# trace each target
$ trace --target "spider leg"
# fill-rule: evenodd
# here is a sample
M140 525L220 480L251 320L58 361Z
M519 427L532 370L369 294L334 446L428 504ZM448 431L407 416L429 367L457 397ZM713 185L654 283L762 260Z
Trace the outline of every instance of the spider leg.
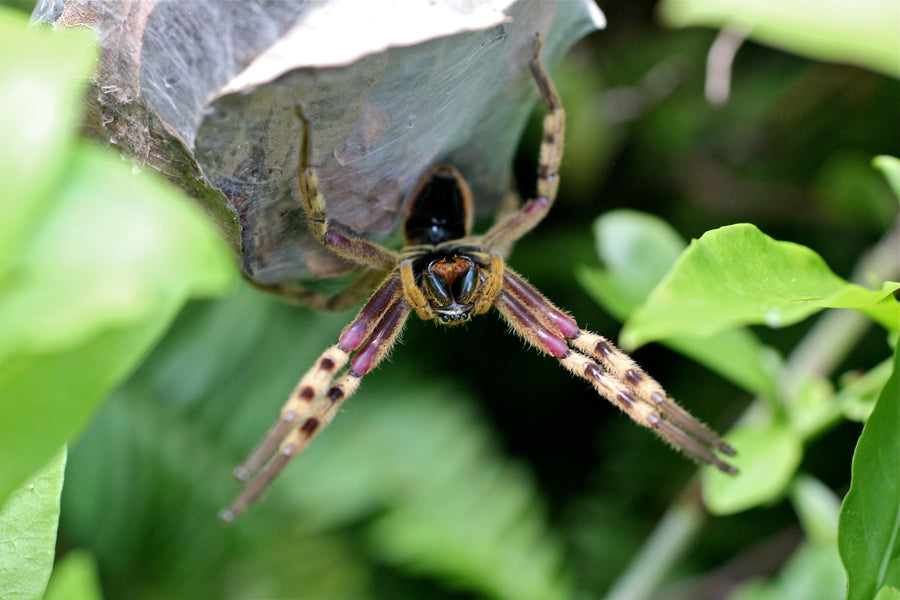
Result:
M546 215L556 198L559 182L558 173L564 149L565 113L559 96L539 57L541 45L540 38L537 38L535 54L530 63L531 70L544 102L549 110L543 120L543 134L538 163L537 196L525 203L519 211L501 220L485 233L482 239L483 246L489 250L507 248L539 223Z
M402 292L399 278L392 273L361 310L352 323L341 333L338 343L326 350L301 380L282 409L280 416L261 442L250 455L235 471L236 478L243 482L250 482L240 495L219 516L225 521L231 521L256 500L289 461L306 447L317 432L329 423L344 400L353 394L359 386L359 379L375 367L395 343L411 310ZM334 381L338 374L349 362L349 367Z
M342 257L360 264L382 271L393 269L397 263L398 257L396 253L377 244L363 239L345 227L327 217L326 201L319 189L318 175L310 164L311 146L308 121L305 117L300 106L295 106L295 112L301 123L301 139L299 152L298 173L301 197L308 220L309 229L313 236L327 248Z
M487 276L484 281L484 288L475 304L474 311L475 314L483 314L487 312L493 304L503 285L504 261L500 253L495 251L490 254L490 265Z
M735 451L712 431L669 398L658 383L646 374L633 360L602 337L579 328L574 320L554 305L519 276L507 269L504 278L504 286L495 303L504 318L527 341L542 351L555 357L567 370L590 383L602 395L625 412L637 423L653 430L666 441L698 461L710 464L727 473L735 473L736 469L715 455L716 450L727 455L734 455Z
M318 311L337 312L342 312L356 306L365 298L369 297L375 288L384 280L385 272L365 268L346 288L336 294L332 295L309 289L299 284L293 283L265 284L249 280L258 289L276 295L290 302L308 307Z
M412 268L412 262L409 258L400 262L400 276L403 292L410 305L415 311L420 319L427 321L431 320L435 318L435 314L424 294L416 283L414 274Z
M495 222L498 223L513 215L519 211L521 204L521 199L519 195L516 191L511 191L504 196L496 212ZM499 253L504 259L510 256L514 244L516 239L505 239L501 242L495 242L490 251Z

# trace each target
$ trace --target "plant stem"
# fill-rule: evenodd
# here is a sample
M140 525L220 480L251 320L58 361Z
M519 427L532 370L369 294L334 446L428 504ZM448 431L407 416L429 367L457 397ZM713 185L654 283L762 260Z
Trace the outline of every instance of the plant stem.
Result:
M643 546L607 593L606 600L646 600L653 597L654 591L670 569L691 546L708 516L700 501L696 500L700 480L695 476L688 483L684 491L666 511ZM856 311L832 309L825 312L788 356L784 381L789 388L783 390L787 399L792 398L798 383L811 374L829 376L858 342L872 322ZM861 258L854 271L852 282L860 284L874 280L888 281L900 278L900 218L885 236ZM756 398L738 420L752 411L758 410L763 400Z
M707 517L697 497L698 490L696 480L692 480L681 496L670 506L638 553L632 560L627 570L615 583L606 596L606 600L641 600L649 598L676 561L688 548L701 529Z

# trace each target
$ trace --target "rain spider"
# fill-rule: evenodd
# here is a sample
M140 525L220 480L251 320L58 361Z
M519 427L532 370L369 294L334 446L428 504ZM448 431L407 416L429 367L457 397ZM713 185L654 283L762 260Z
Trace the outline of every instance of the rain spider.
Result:
M363 239L327 217L326 200L319 191L317 175L309 163L309 125L301 111L297 111L302 124L299 171L301 193L311 232L327 249L366 268L361 280L379 277L380 284L350 324L342 332L337 343L326 350L299 382L270 431L234 474L247 487L219 516L230 522L254 502L288 462L302 451L357 389L363 376L377 366L395 343L410 313L453 327L495 307L511 328L537 349L556 358L565 369L584 380L634 420L698 462L711 464L727 474L737 470L719 458L716 451L732 457L736 452L714 432L669 398L663 388L628 356L603 337L580 328L573 319L505 265L504 256L508 247L538 224L553 204L559 183L558 171L563 151L565 114L557 93L538 56L540 43L530 66L548 112L543 120L543 134L537 171L537 195L479 236L471 235L472 201L467 184L454 166L440 165L427 172L411 194L404 226L405 246L397 252ZM298 288L278 290L305 303L325 309L346 305L367 286L359 284L332 298Z

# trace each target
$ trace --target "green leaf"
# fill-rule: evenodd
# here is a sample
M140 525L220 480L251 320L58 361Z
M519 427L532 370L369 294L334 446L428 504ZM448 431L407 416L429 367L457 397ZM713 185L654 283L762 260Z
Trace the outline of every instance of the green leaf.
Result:
M575 272L581 286L600 304L615 317L623 322L650 293L677 260L687 244L669 224L653 216L629 210L610 211L596 220L594 226L598 254L606 269L581 267ZM744 330L730 330L707 336L686 334L659 340L665 345L704 365L753 394L771 398L775 396L776 384L782 366L780 359L774 351L760 343L751 332Z
M93 557L89 552L82 550L75 550L68 553L58 562L54 568L43 600L102 600L103 596L96 563Z
M803 246L774 240L747 223L711 230L692 243L663 281L634 313L621 334L627 345L634 346L653 340L682 335L709 335L742 325L761 324L778 327L795 323L824 308L854 308L867 313L892 331L900 327L900 309L892 294L900 285L896 283L885 284L881 290L869 290L847 282L833 273L818 254Z
M41 217L52 197L48 192L55 186L66 165L66 157L82 113L81 99L85 81L92 71L97 54L92 34L85 30L50 31L31 29L22 14L0 9L0 141L0 179L3 183L3 192L0 196L0 257L13 255L28 236L30 225ZM6 274L2 268L9 266L0 261L0 290Z
M582 269L581 273L589 273L589 280L581 283L617 320L624 321L666 274L686 246L686 242L669 224L655 216L630 210L617 210L608 212L596 219L593 225L597 254L606 269Z
M43 596L53 564L60 507L60 499L66 461L66 452L64 448L24 485L10 494L0 509L0 598L7 600L39 600Z
M882 172L896 197L900 200L900 159L892 156L880 155L873 158L873 165Z
M842 560L849 578L848 600L869 600L885 585L900 587L900 434L900 339L894 353L893 373L884 388L860 436L853 458L851 473L851 486L842 505L839 524L839 546Z
M880 592L876 595L874 600L900 600L900 589L890 586L885 586L878 591Z
M157 340L188 296L218 293L230 286L235 274L230 256L205 216L178 194L150 176L135 176L125 163L91 145L79 144L65 175L65 184L55 193L43 218L30 229L27 244L21 244L0 299L0 411L6 416L0 423L0 462L6 466L0 473L0 498L4 496L59 447L74 436L110 388L122 380Z
M854 2L760 2L756 0L700 1L665 0L659 5L660 16L668 25L676 27L703 26L719 28L729 27L746 32L753 40L819 60L853 63L895 77L900 77L900 31L897 26L900 15L900 3L875 0L858 0Z
M738 476L729 476L711 468L705 468L702 472L702 489L704 501L711 514L722 515L737 513L770 502L782 496L793 477L802 457L802 444L797 435L784 423L778 421L767 424L741 424L732 429L726 437L727 442L740 451L734 458L729 459L739 470Z
M833 491L817 479L809 475L800 474L794 480L791 486L791 499L804 531L806 538L812 542L824 545L831 545L836 544L840 504L840 500Z
M0 500L74 436L108 390L128 373L162 332L185 299L191 295L222 292L234 277L232 260L203 214L182 197L148 175L136 177L118 156L76 139L84 82L96 53L86 32L51 32L27 28L25 22L0 12L0 42L4 46L0 63L0 131L7 142L0 149L0 174L4 183L4 218L0 220L0 342L0 451Z
M851 373L841 378L842 387L837 394L835 400L844 416L848 419L864 423L868 418L881 392L892 374L893 359L889 357L862 375Z

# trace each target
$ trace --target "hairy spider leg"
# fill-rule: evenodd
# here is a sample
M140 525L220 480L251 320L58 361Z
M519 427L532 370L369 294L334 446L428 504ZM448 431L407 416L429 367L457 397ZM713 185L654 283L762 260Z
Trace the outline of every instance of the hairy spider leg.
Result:
M484 276L482 292L475 304L474 311L476 315L486 313L493 305L496 298L503 286L503 279L505 268L504 260L499 252L493 251L490 255L490 265L487 269L487 274Z
M544 102L549 110L542 121L543 134L538 161L537 195L523 204L519 211L499 221L482 236L482 245L488 250L508 248L511 244L533 229L546 215L556 199L559 182L558 173L564 149L565 125L565 113L559 96L539 57L541 42L537 37L535 53L530 63L531 70Z
M425 321L436 319L436 315L422 291L416 283L413 270L412 259L404 259L400 264L399 270L402 288L407 301L414 310L419 318Z
M400 288L399 278L392 273L364 306L351 324L343 330L337 343L326 350L301 380L282 409L280 417L252 453L234 472L238 480L250 483L231 505L219 514L224 521L231 521L256 500L289 461L303 450L315 435L333 418L342 402L356 391L361 377L376 367L395 343L410 311ZM349 362L349 368L334 381L335 377Z
M590 383L599 393L621 409L637 423L653 430L664 440L700 462L711 464L726 473L737 473L736 469L718 457L713 450L717 450L727 455L734 455L735 451L712 431L668 397L659 384L651 378L628 356L599 335L579 328L575 320L557 307L516 273L507 269L504 276L504 287L494 304L512 328L531 344L542 351L555 357L568 371Z
M320 193L317 173L309 163L311 152L311 141L308 122L304 115L300 106L295 106L295 112L301 123L301 140L299 153L298 174L302 202L307 215L310 232L324 246L339 256L374 269L388 271L394 269L398 261L397 253L372 242L362 239L347 228L327 218L326 198Z
M562 311L515 272L508 271L505 280L510 292L526 306L532 314L536 315L544 326L567 339L572 345L583 353L596 359L603 365L604 369L636 391L639 397L657 406L659 412L691 436L729 456L734 456L737 452L707 426L696 419L668 395L660 384L648 374L627 354L619 349L605 337L578 327L574 319Z
M630 356L619 349L603 336L581 329L576 337L571 341L573 345L585 354L593 357L603 365L605 369L621 381L625 382L637 392L640 398L654 405L659 413L692 437L728 456L735 456L737 452L706 425L696 419L665 392L664 388L635 362Z

